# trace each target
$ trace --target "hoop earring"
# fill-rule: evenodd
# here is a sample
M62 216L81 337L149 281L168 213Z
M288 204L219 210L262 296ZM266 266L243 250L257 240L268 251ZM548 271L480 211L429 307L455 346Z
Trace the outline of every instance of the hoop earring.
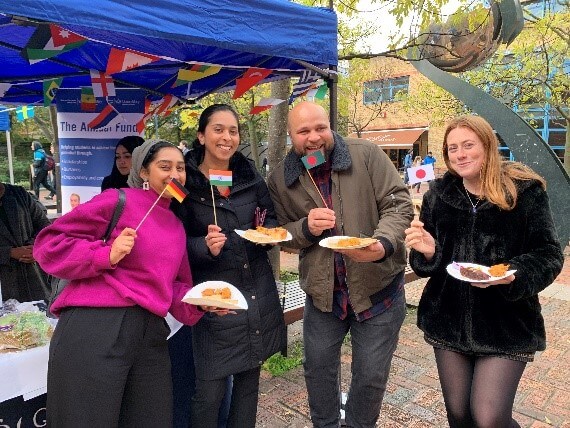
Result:
M142 187L142 188L144 191L148 191L150 190L150 186L148 180L144 180Z

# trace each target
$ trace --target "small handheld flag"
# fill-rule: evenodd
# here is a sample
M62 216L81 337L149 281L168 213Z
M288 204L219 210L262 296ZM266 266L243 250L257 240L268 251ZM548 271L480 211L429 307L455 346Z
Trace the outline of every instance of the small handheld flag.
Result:
M325 159L324 156L321 151L316 151L307 155L302 158L301 159L306 169L310 169L325 163Z
M210 169L209 174L210 184L218 186L232 186L232 171L216 170Z
M183 202L184 198L189 194L188 190L177 180L173 177L170 182L166 187L166 189L174 198L180 202Z
M324 156L321 151L315 151L301 158L301 160L307 170L307 173L322 200L325 207L328 208L328 206L323 196L309 171L310 169L323 164L325 160Z
M407 169L408 173L409 180L409 184L414 184L416 183L429 181L435 179L434 169L433 168L433 164L427 164L419 166L410 168Z

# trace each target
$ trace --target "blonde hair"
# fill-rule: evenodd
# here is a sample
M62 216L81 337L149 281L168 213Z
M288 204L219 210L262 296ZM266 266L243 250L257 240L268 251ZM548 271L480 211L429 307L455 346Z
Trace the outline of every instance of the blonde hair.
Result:
M445 163L451 174L458 176L457 172L450 165L447 147L447 139L450 132L457 128L466 128L475 133L484 146L485 158L481 170L481 194L488 200L503 210L512 210L516 205L518 193L515 180L537 180L545 190L546 184L544 179L527 166L517 162L503 161L499 153L499 141L489 123L480 116L466 115L453 119L448 125L444 135L442 151Z

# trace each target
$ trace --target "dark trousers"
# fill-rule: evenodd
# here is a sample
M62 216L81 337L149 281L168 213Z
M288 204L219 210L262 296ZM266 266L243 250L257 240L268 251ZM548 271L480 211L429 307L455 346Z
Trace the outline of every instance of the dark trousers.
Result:
M191 421L191 399L195 392L196 379L193 355L192 336L191 327L187 326L182 326L177 333L172 336L168 341L169 350L172 369L173 397L173 428L193 428ZM218 428L225 428L227 424L231 399L232 380L232 376L226 377L226 385L224 397L220 406L218 414ZM193 427L200 428L201 424Z
M155 315L140 307L135 306L124 308L70 308L63 311L51 341L48 368L47 426L52 428L113 427L165 427L172 419L172 389L167 341L169 329L163 318Z
M49 183L47 177L47 171L43 170L38 171L34 178L33 184L34 192L37 198L39 198L40 185L43 185L46 189L50 191L50 196L54 196L56 194L56 190Z
M251 428L255 427L258 399L260 371L261 366L233 375L233 384L230 409L227 428ZM199 373L196 382L196 392L192 399L191 412L192 427L209 428L218 428L218 414L227 384L226 378L211 380L199 379Z

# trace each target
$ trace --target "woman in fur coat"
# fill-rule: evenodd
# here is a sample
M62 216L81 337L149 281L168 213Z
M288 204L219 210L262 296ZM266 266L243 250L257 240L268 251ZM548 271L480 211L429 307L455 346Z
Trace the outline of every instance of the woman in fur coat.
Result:
M424 197L419 221L415 219L406 233L406 245L411 248L410 265L420 277L430 277L422 295L418 310L418 325L424 332L426 341L433 346L450 427L520 427L512 417L513 402L520 379L527 363L533 360L534 353L545 349L545 332L538 293L552 283L562 269L563 255L555 230L543 179L527 167L519 163L502 161L498 149L498 141L490 125L481 117L465 116L453 120L446 129L442 152L449 171L440 179L435 180ZM488 266L504 263L517 272L500 279L477 282L462 281L451 276L445 268L454 262L468 262Z

